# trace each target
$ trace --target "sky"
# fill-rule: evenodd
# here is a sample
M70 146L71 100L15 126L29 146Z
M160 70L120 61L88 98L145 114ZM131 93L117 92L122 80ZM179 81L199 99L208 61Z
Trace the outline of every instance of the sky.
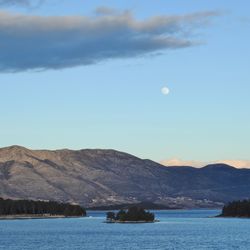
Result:
M115 149L168 164L174 160L185 163L224 161L234 161L235 165L240 162L245 166L250 162L249 150L250 146L250 76L249 72L250 60L250 2L246 0L147 0L107 1L65 0L34 1L22 0L0 0L0 147L20 145L33 149L55 149L68 148L73 149L92 148Z

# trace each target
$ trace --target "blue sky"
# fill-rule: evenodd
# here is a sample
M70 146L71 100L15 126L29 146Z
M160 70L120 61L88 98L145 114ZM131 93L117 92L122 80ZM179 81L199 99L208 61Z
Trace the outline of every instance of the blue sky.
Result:
M148 158L158 161L164 159L179 158L188 160L209 161L222 159L249 160L250 136L250 97L250 76L249 72L250 56L250 28L249 1L178 0L116 1L53 0L44 2L38 6L31 6L16 4L1 4L1 9L5 16L0 21L2 43L0 61L0 85L1 89L0 108L1 119L0 128L0 147L16 144L31 148L46 148L50 149L67 148L77 149L84 148L111 148L131 153L143 158ZM16 33L11 38L15 40L8 41L11 33L6 32L3 20L13 21L16 15L21 15L21 20L32 15L36 22L37 17L66 16L85 16L98 19L93 11L100 6L115 9L121 16L124 10L130 10L134 20L141 21L144 25L139 32L149 27L144 21L157 16L173 16L182 23L177 35L181 42L192 41L191 45L172 48L169 44L158 51L159 44L150 43L150 53L141 50L142 40L137 47L129 40L119 47L114 37L106 36L105 32L109 32L104 23L100 30L103 34L94 48L89 42L80 50L82 57L70 62L64 48L58 52L61 65L53 64L51 55L41 54L42 62L37 54L42 43L49 43L44 52L52 51L49 42L58 43L58 39L51 41L49 36L40 43L39 34L30 28L29 19L20 25L14 21L11 27ZM109 48L116 47L115 54L101 57L91 53L104 48L106 53ZM160 89L166 85L170 90L169 95L163 95ZM29 46L23 39L23 26L29 37ZM126 29L116 30L117 37L125 35ZM68 36L63 46L70 46L72 37ZM148 34L138 33L144 40L150 38ZM51 27L54 19L46 19L47 26ZM59 25L52 29L64 29L67 23L63 26ZM43 65L44 69L38 71L35 65ZM89 60L95 59L93 63L86 61L86 52ZM22 57L22 48L28 59ZM66 35L58 31L58 37ZM179 20L180 15L189 16ZM208 12L213 14L203 17ZM198 18L194 13L201 13ZM175 25L167 28L175 29ZM166 35L171 38L171 32Z

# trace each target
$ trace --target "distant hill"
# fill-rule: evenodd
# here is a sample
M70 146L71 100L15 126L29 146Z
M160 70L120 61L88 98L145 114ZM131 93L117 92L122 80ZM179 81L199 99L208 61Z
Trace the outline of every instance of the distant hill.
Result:
M0 197L16 199L29 199L52 200L63 202L79 203L85 207L92 207L122 204L132 204L146 201L173 207L217 207L226 202L233 200L250 198L250 169L237 169L224 164L213 164L200 169L189 167L166 167L150 160L144 160L129 154L113 150L88 149L75 151L66 149L53 151L45 150L31 150L18 146L14 146L0 149Z
M103 206L102 206L87 208L90 210L114 210L127 209L134 206L149 210L162 210L175 209L179 209L182 207L170 207L166 205L158 204L151 202L139 202L141 203L137 203L133 204L134 203L126 204L121 204L113 205L107 206L109 205Z

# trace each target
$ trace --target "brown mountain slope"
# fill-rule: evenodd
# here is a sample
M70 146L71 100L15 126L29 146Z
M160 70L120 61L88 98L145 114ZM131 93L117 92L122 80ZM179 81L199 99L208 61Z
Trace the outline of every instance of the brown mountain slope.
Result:
M240 170L224 165L209 166L202 169L197 169L189 167L177 167L179 168L166 167L149 160L143 160L128 154L112 150L81 150L77 151L69 150L57 150L53 151L45 150L31 150L18 146L7 147L0 149L0 197L52 200L80 203L86 207L124 203L128 203L144 201L151 201L161 203L181 203L185 206L192 204L200 204L200 200L207 199L213 201L218 201L223 202L232 199L250 197L250 170ZM194 203L190 201L195 199Z

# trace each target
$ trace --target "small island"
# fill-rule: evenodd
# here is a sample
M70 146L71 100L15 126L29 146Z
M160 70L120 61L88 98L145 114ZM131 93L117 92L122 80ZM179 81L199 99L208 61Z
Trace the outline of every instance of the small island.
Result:
M250 218L250 200L243 200L241 201L233 201L229 203L223 207L221 215L217 216L220 217L233 217L246 218Z
M80 206L67 203L61 203L53 201L43 201L37 200L39 201L29 200L18 200L4 199L0 198L0 219L30 219L34 218L38 219L43 218L56 218L75 217L79 217L86 216L86 210Z
M145 210L145 209L141 207L133 206L126 210L121 209L120 211L116 213L112 212L107 212L106 224L107 223L151 223L156 222L154 214Z

